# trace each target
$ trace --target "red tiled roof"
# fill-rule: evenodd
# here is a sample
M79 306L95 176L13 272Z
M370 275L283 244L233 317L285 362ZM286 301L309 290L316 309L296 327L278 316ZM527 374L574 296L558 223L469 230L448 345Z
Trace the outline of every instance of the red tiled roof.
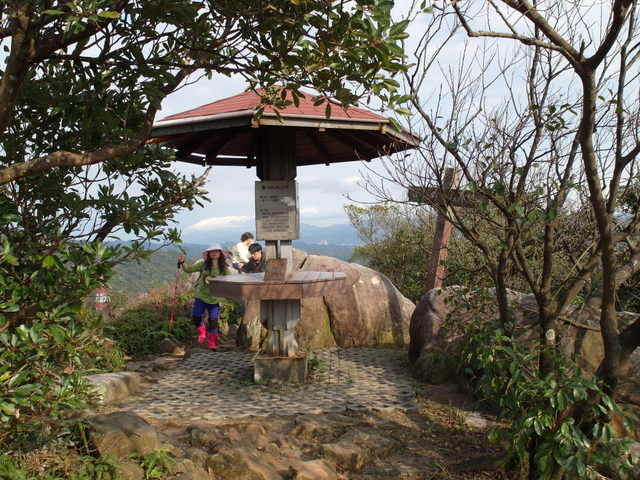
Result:
M237 95L220 100L180 113L163 118L160 122L179 120L190 118L207 117L218 115L244 112L248 114L256 109L260 104L259 94L253 91L248 91ZM311 99L314 95L304 91L305 97L300 99L299 108L292 104L279 112L282 117L306 117L325 118L326 102L318 106L314 105ZM352 107L345 111L338 102L332 101L331 119L341 119L370 120L388 122L388 118L364 109ZM266 114L273 114L276 109L268 105L265 109Z

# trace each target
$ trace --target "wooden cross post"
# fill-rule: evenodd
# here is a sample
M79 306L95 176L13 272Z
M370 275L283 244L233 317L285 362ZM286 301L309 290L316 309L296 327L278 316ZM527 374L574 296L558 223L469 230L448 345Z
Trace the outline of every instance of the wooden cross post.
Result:
M473 201L468 194L472 193L459 190L461 171L447 167L442 188L429 188L413 186L409 187L409 200L436 206L438 210L436 225L430 258L429 267L426 280L425 291L441 287L445 272L445 264L448 254L449 243L452 230L452 223L447 219L452 215L451 207L468 207L472 205ZM443 200L443 190L447 192L448 202ZM442 212L447 209L447 216ZM426 197L429 202L423 202Z

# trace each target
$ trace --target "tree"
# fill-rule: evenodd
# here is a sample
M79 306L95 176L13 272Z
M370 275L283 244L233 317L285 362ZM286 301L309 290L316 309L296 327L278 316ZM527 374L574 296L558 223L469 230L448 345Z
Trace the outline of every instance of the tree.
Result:
M396 287L408 298L416 303L424 292L421 287L424 283L427 261L431 247L423 240L428 231L428 219L406 215L406 209L394 204L361 207L349 204L345 207L350 223L356 228L359 238L365 243L355 247L352 258L363 260L367 266L386 275Z
M397 100L395 75L405 69L400 41L405 35L406 22L393 23L390 14L393 3L388 0L356 0L336 3L317 0L236 0L229 2L185 0L11 0L0 2L0 43L3 63L0 69L0 346L0 419L6 427L0 437L0 446L17 445L12 435L27 430L13 427L29 419L60 414L67 408L81 408L86 383L81 376L99 355L112 353L99 333L83 326L82 303L89 293L112 276L113 267L122 262L147 258L153 245L179 242L179 232L171 227L176 211L202 204L206 199L206 171L200 178L188 178L171 170L172 154L146 142L161 103L168 95L204 76L237 75L247 80L249 88L265 87L264 103L280 108L299 100L301 87L312 87L317 93L316 103L328 105L327 97L337 98L346 107L375 96L391 106ZM125 234L130 240L114 244Z
M402 51L398 43L405 35L406 22L395 24L390 19L391 1L358 1L336 4L312 0L264 2L249 1L219 2L180 0L96 0L58 1L5 1L0 7L0 39L5 55L0 84L0 171L3 254L3 276L0 331L34 319L35 313L86 295L120 261L145 256L145 241L174 242L179 234L167 228L179 208L191 208L206 199L201 186L206 177L188 179L169 170L171 155L145 143L163 98L205 75L240 75L252 88L286 84L287 89L265 95L264 101L280 108L299 99L299 87L310 86L318 92L317 103L323 103L326 96L336 97L346 108L373 93L393 105L397 83L391 77L404 69ZM122 233L138 239L128 248L106 247L100 243Z
M500 318L505 329L511 324L506 271L515 266L538 302L540 340L547 348L541 356L541 371L552 371L556 353L572 354L571 324L581 326L594 317L599 323L606 355L597 373L607 395L615 394L622 367L640 343L640 321L622 329L615 312L618 287L638 272L640 256L634 238L638 233L638 210L622 212L621 202L637 192L638 155L640 151L638 123L638 33L637 2L629 0L607 2L501 0L486 2L434 2L422 13L430 22L415 49L415 68L406 76L424 143L418 156L390 160L385 178L400 184L439 188L452 214L447 214L457 229L479 249L495 282ZM445 166L460 169L466 189L476 196L475 210L458 209L443 188ZM565 412L586 430L592 419L576 417L582 410L574 404ZM491 232L500 248L494 249L478 232ZM383 188L372 186L385 201L390 197ZM438 202L426 200L435 209Z
M350 222L356 229L363 244L355 247L352 258L364 261L367 266L386 275L404 295L416 304L425 293L425 280L427 276L432 245L429 240L433 237L435 220L433 212L395 203L388 203L361 207L352 204L345 207ZM462 285L489 286L492 282L482 262L478 260L475 248L460 235L455 235L449 247L452 256L446 272L445 283L451 285Z

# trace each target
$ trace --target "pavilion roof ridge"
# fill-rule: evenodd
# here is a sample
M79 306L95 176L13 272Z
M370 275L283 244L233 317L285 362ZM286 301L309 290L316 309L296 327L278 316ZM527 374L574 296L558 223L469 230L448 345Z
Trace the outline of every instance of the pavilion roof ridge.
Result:
M164 125L178 121L185 123L253 115L259 106L259 93L249 90L233 96L222 99L179 113L168 116L156 122L157 124ZM289 117L321 119L328 121L352 120L359 121L371 121L381 123L389 123L388 118L360 107L350 107L346 110L337 102L332 99L326 99L338 108L333 109L329 118L325 113L325 103L317 106L311 101L312 93L302 91L305 97L300 99L299 106L292 104L283 109L276 109L268 104L265 108L264 115L277 115L276 110L281 117Z

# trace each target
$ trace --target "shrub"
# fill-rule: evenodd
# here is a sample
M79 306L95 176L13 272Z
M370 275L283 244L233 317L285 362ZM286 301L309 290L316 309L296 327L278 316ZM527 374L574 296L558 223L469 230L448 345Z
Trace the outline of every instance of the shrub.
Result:
M119 466L116 460L109 456L96 458L89 456L78 456L60 449L53 451L39 451L37 456L31 456L27 459L19 456L0 455L0 480L108 480L120 478L119 471Z
M4 445L7 439L11 437L11 448L20 448L24 445L38 444L46 431L42 425L62 417L66 410L84 409L88 407L94 392L84 377L91 373L121 369L123 364L122 355L118 349L102 335L98 323L86 325L79 321L77 316L58 312L57 324L38 323L32 326L21 325L13 330L0 333L0 420L3 424L3 430L0 436L0 445Z
M617 438L609 419L615 414L624 418L627 428L632 432L631 417L615 401L604 393L596 379L585 379L575 363L557 354L553 359L552 368L544 372L538 368L540 355L544 352L542 346L526 347L518 344L498 326L497 322L471 325L457 361L481 401L491 402L500 412L498 420L508 420L509 428L493 428L488 435L493 442L505 441L513 457L517 460L524 478L598 478L597 469L611 464L613 459L620 460L619 467L621 478L629 475L633 468L633 460L628 454L628 442ZM578 417L573 414L577 411L583 412Z
M159 341L165 338L172 338L190 346L195 340L196 334L191 318L191 313L193 302L193 292L189 289L181 291L177 294L175 307L173 307L174 289L166 287L152 291L131 304L105 327L105 332L109 337L118 342L121 348L129 355L136 357L156 353ZM219 321L237 325L241 319L241 303L235 300L225 300L221 305L221 311ZM174 312L174 319L170 330L170 321L172 308Z

